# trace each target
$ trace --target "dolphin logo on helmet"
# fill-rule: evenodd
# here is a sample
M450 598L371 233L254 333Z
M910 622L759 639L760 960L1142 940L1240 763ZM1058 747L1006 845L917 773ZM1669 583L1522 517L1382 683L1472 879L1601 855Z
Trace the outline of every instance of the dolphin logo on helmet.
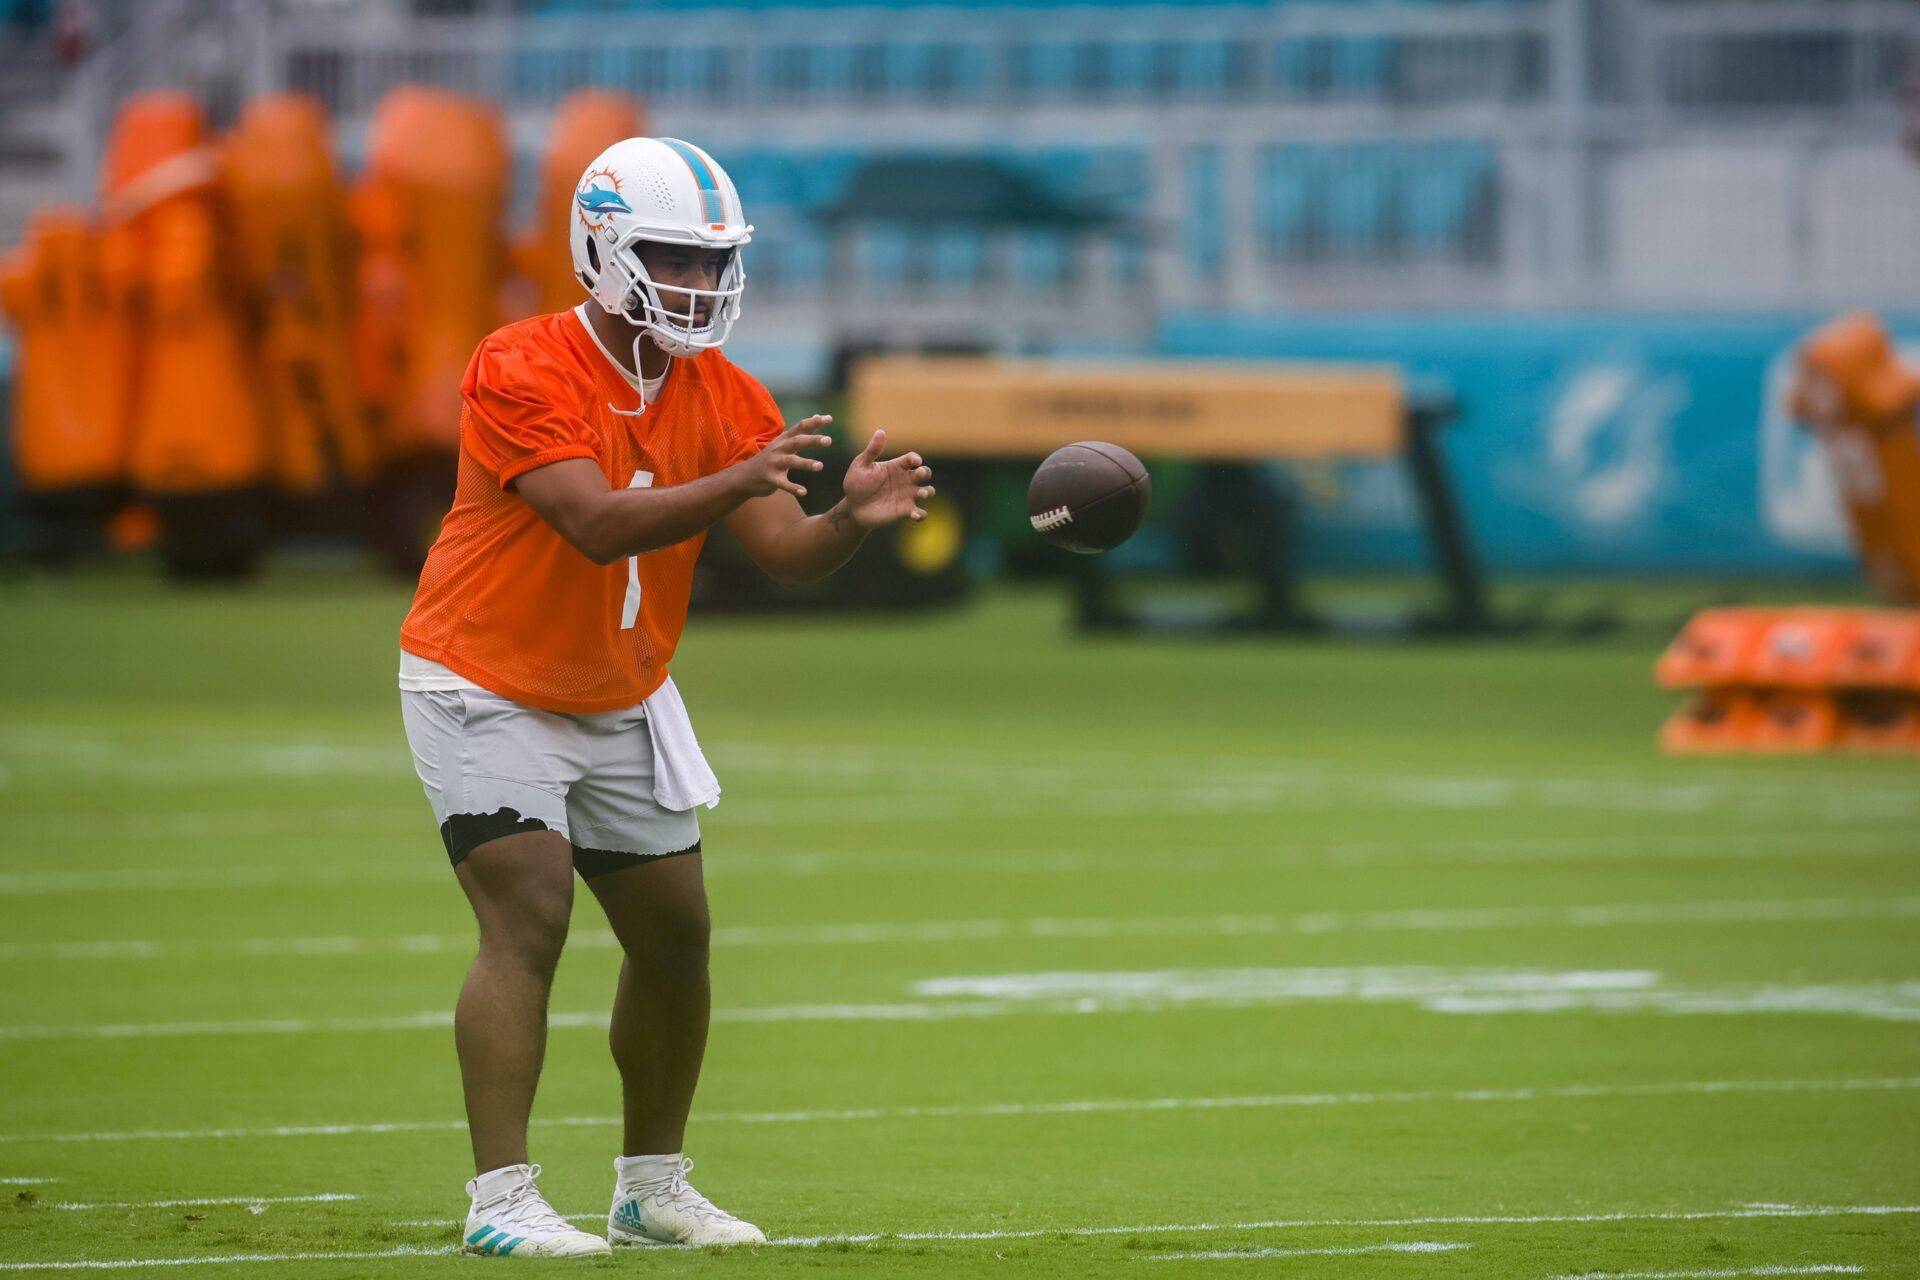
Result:
M569 236L575 273L598 306L632 323L670 356L691 356L722 345L738 317L746 279L742 251L754 230L745 220L738 193L724 169L703 150L680 139L639 137L616 142L591 163L576 188ZM667 291L684 300L684 309L669 308L640 260L639 245L644 242L675 244L722 251L726 256L714 289L672 287Z
M598 214L616 210L624 212L631 212L631 208L617 191L606 188L596 187L580 193L577 197L580 208L591 214Z

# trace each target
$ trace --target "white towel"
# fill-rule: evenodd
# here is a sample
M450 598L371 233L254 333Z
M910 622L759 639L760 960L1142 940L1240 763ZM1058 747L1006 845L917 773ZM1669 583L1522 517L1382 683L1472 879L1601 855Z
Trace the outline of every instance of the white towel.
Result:
M701 805L716 807L722 790L698 743L685 703L670 677L642 704L654 750L655 773L654 798L663 808L684 812Z

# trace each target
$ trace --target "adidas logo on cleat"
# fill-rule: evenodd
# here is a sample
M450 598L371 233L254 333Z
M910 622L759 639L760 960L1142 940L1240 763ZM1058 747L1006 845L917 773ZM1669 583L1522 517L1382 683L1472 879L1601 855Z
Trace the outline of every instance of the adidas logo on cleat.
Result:
M524 1236L515 1236L491 1226L483 1226L467 1237L466 1244L473 1250L493 1256L508 1256L524 1241Z
M648 1234L636 1201L629 1199L622 1202L615 1211L613 1216L617 1225L639 1234Z

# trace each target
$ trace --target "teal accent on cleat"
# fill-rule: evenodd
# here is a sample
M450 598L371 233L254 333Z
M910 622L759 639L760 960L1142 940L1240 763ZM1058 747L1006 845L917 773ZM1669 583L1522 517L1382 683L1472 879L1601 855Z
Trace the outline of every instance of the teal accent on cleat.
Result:
M633 1200L629 1199L620 1204L614 1215L618 1225L640 1234L646 1234L646 1228L638 1206Z

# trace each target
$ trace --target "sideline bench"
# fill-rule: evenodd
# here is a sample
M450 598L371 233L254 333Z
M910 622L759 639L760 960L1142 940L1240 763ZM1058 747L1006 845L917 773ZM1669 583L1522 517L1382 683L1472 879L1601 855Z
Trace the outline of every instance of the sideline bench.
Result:
M1254 465L1267 460L1400 459L1409 469L1445 602L1440 613L1414 620L1420 630L1466 632L1492 629L1480 576L1435 436L1454 414L1447 396L1409 394L1400 373L1390 368L1318 365L1256 365L1190 362L1080 363L971 357L873 356L855 363L849 380L853 421L887 427L890 448L913 448L935 460L1039 458L1070 442L1095 439L1118 444L1143 457L1216 463L1258 496L1248 530L1258 602L1252 615L1225 621L1228 627L1262 630L1322 630L1328 623L1299 607L1291 551L1289 499ZM1091 629L1131 629L1154 620L1122 609L1114 599L1112 573L1101 556L1074 556L1079 625Z

